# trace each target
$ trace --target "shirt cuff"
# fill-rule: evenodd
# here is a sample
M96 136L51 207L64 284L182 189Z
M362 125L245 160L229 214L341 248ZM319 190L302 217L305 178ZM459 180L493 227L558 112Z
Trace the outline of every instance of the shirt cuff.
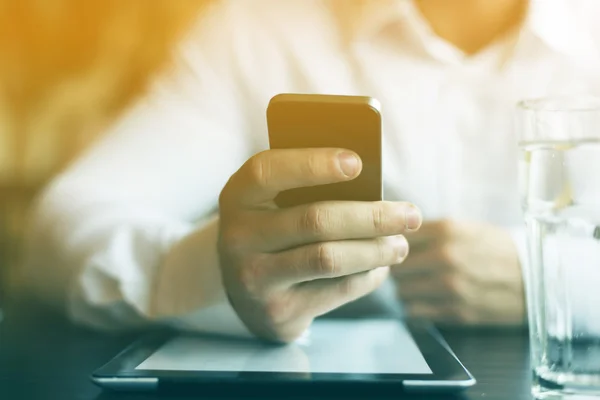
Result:
M229 336L251 338L253 336L241 320L229 302L225 299L224 301L171 319L166 322L171 326L180 330L207 333Z
M157 275L155 296L153 296L152 317L162 320L170 325L179 329L243 337L248 337L252 336L229 302L222 281L217 246L219 221L218 217L214 217L176 244L167 255Z

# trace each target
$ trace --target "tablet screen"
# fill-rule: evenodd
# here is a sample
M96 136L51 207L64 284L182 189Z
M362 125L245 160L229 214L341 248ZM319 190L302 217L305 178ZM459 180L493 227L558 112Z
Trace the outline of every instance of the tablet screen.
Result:
M367 374L433 374L407 328L396 320L317 320L313 324L308 335L289 345L270 345L250 340L231 340L216 338L185 336L178 336L167 342L137 367L138 370L277 372L326 373Z

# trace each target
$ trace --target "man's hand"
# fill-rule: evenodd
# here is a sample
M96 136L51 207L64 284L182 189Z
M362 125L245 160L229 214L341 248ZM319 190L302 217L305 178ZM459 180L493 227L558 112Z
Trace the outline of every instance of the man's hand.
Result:
M381 284L388 274L388 266L402 262L408 253L408 243L402 235L406 230L419 229L421 218L419 210L407 203L375 202L323 202L282 209L275 207L272 200L282 190L352 180L360 174L362 163L355 153L337 149L267 150L251 158L229 180L220 197L220 227L219 250L223 281L231 303L247 327L256 335L270 340L290 341L298 337L310 324L314 318L369 293Z
M516 248L510 236L506 231L488 224L467 223L444 220L435 222L426 222L418 232L406 236L411 247L411 254L403 264L391 270L398 283L400 298L404 301L408 315L427 318L442 324L503 325L519 325L525 322L525 302L520 265Z

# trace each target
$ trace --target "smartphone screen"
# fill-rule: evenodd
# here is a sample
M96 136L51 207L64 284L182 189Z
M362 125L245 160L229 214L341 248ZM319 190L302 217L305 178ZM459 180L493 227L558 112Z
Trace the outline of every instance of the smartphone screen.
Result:
M267 122L271 149L310 148L318 148L322 147L347 149L356 152L361 158L363 166L361 174L351 181L305 188L294 189L280 193L274 201L281 207L286 207L313 202L337 200L360 201L382 201L382 141L380 105L374 98L359 96L316 95L292 94L279 94L272 99L267 110Z

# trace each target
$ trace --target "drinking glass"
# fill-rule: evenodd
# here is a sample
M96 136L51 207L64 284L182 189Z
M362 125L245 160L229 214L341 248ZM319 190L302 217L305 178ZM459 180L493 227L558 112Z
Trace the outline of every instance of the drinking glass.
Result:
M533 374L532 392L536 398L545 399L559 398L576 399L600 396L600 99L592 97L560 97L519 102L517 113L517 129L519 137L520 156L519 165L521 200L526 223L528 244L528 261L524 267L529 319L531 359Z

